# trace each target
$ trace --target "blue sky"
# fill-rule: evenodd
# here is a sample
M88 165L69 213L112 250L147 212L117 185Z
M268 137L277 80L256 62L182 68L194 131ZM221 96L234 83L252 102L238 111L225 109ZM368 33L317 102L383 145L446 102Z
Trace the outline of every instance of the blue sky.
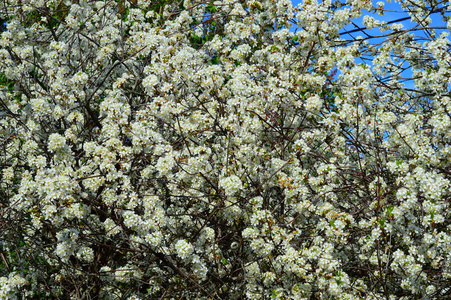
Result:
M359 19L354 20L355 24L361 27L363 27L362 23L363 17L366 14L372 16L378 20L388 22L407 17L409 16L401 7L400 3L393 1L390 3L386 1L373 0L373 4L376 5L377 2L385 2L384 8L386 11L383 16L381 16L373 12L369 12L365 11ZM442 17L440 13L432 13L431 17L433 21L431 26L446 26L446 23L442 21ZM403 24L405 29L413 28L415 24L408 20L397 22ZM302 0L293 0L292 2L294 6L302 3ZM344 29L351 30L356 29L356 27L351 24ZM377 29L369 32L376 34L378 31ZM364 35L361 33L354 33L355 36ZM450 16L449 11L446 15ZM342 0L343 3L347 1ZM321 0L318 1L321 2Z
M407 20L401 20L409 17L408 13L402 10L400 3L393 1L390 3L386 1L380 1L385 3L384 8L386 11L383 16L381 16L374 12L369 12L365 11L360 18L353 20L354 24L350 24L339 32L345 33L345 31L350 31L358 29L358 27L363 28L362 21L364 15L369 15L380 21L391 22L396 20L400 20L394 23L399 23L403 25L405 29L410 29L416 26L417 24L409 19ZM430 26L442 26L446 27L446 23L443 19L442 13L433 13L431 16L432 22ZM365 33L361 32L353 32L350 34L343 34L341 38L352 40L359 36L365 37ZM365 32L372 36L380 35L381 33L378 29L373 29L371 30L365 30ZM368 41L371 43L379 43L383 41L383 38L375 38ZM403 72L403 76L410 78L412 77L412 73L409 68L407 71ZM423 31L415 31L415 34L419 37L426 37ZM408 88L414 88L414 83L411 81L404 84ZM360 60L359 63L363 62L371 66L371 60ZM303 2L300 0L292 0L293 6ZM440 32L445 30L436 30L436 35L438 36ZM373 0L373 4L375 5L380 0ZM449 11L444 15L450 16ZM342 0L343 4L346 0ZM387 33L391 31L387 31L383 33Z

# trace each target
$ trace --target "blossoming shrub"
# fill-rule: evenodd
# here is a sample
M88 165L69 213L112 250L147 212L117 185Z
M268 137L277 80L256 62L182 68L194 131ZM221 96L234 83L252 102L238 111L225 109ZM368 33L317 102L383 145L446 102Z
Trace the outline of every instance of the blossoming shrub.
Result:
M451 274L450 196L451 154L450 54L447 33L432 30L430 13L447 12L448 1L432 2L418 0L401 3L418 27L411 31L366 17L366 26L386 30L376 44L370 36L346 41L342 28L367 10L384 11L381 3L351 0L344 3L306 1L294 8L289 0L233 1L71 1L5 0L0 9L0 17L9 20L0 40L0 133L1 139L0 216L0 298L66 296L95 299L155 298L218 299L401 299L447 299ZM402 72L407 66L413 71L413 83L405 86ZM372 64L358 64L358 58L374 57ZM289 31L294 21L298 29ZM450 21L441 29L451 28Z

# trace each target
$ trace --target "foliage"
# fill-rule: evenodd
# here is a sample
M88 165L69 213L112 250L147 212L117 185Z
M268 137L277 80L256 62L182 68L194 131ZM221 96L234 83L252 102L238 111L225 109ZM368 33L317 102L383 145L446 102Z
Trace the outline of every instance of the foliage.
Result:
M0 18L9 20L0 40L0 244L0 298L38 298L70 296L79 299L171 298L202 299L427 299L449 299L451 274L450 139L450 42L446 35L451 25L446 17L444 27L431 26L431 13L448 14L448 2L418 0L401 3L416 26L409 30L365 16L365 27L380 29L382 34L345 40L344 27L367 11L384 12L383 3L350 0L346 3L307 0L295 8L288 0L214 1L73 1L5 0L0 9ZM413 72L411 84L404 77L406 68ZM359 59L372 59L370 64L358 64Z

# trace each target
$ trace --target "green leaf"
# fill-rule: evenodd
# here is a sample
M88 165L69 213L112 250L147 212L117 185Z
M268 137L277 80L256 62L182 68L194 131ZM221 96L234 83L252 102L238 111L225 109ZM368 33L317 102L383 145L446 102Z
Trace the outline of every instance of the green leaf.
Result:
M211 4L209 4L208 6L207 4L206 10L208 13L212 13L212 14L217 12L217 9L215 5Z
M212 64L216 65L220 63L219 56L218 58L215 54L215 57L214 55L210 61Z
M392 214L392 210L393 212L394 206L393 205L389 205L387 208L387 214L389 218Z

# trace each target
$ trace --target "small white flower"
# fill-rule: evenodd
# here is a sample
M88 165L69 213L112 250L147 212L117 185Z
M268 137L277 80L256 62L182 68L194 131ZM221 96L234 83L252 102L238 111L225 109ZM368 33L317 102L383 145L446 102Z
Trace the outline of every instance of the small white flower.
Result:
M316 95L307 99L305 106L306 109L311 112L316 112L320 110L322 106L323 102L321 98L317 95Z
M91 248L87 247L81 247L77 253L77 256L78 258L87 262L92 262L94 259L94 252Z
M49 136L49 138L48 147L50 151L55 151L64 148L66 144L66 141L64 137L56 133L54 133Z
M180 258L185 259L190 255L193 253L194 249L192 245L186 241L184 240L179 240L175 245L175 249L177 253L177 254Z
M219 186L223 188L227 196L231 196L235 194L237 192L242 189L242 183L239 177L235 175L233 175L228 177L224 178L219 181Z

